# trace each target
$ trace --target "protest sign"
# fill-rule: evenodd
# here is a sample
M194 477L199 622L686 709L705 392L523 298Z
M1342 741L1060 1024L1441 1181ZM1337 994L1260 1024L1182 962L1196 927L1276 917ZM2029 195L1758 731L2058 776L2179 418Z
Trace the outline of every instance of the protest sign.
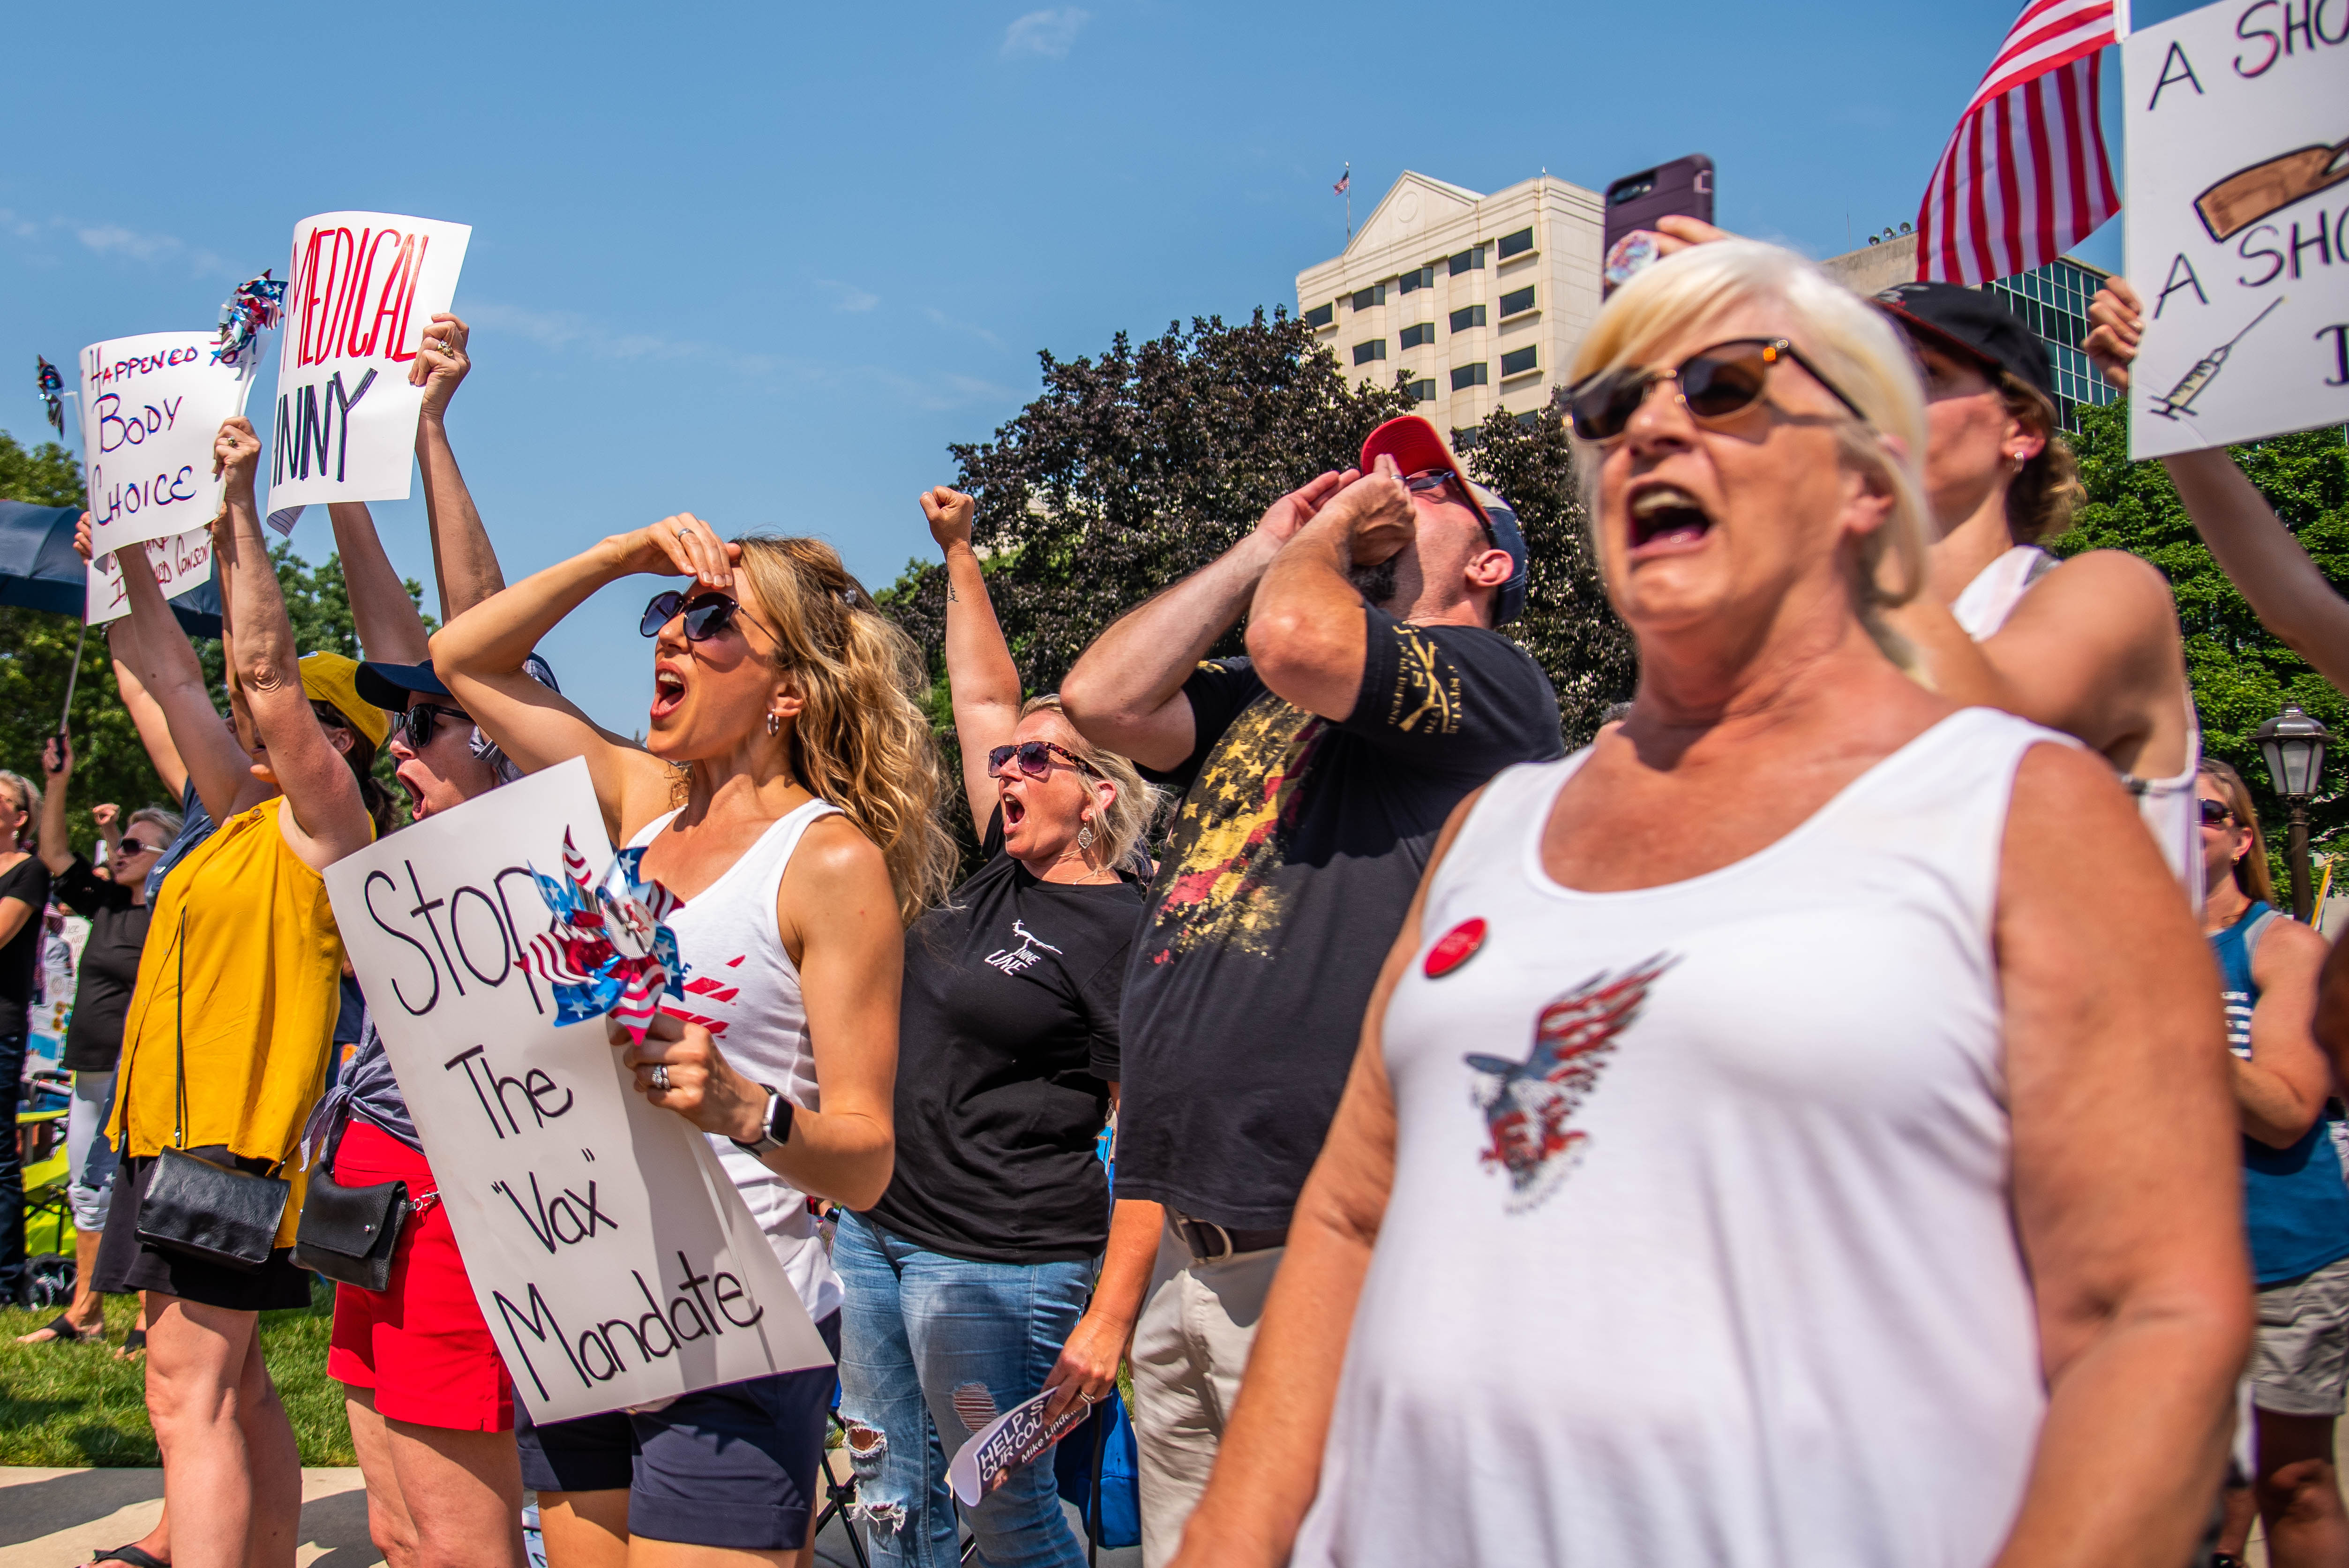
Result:
M183 534L147 541L134 548L145 548L160 588L168 600L203 587L212 575L212 538L208 529L199 528ZM119 563L119 552L93 556L88 570L87 624L102 625L129 614L129 606Z
M276 399L271 417L270 523L289 533L304 505L318 502L405 500L409 494L412 453L422 390L409 384L409 371L432 315L450 309L471 232L469 226L377 212L343 211L305 218L295 229L280 347Z
M956 1497L967 1507L975 1506L1021 1467L1038 1459L1090 1414L1090 1403L1074 1401L1057 1421L1047 1423L1044 1411L1060 1390L1041 1391L975 1431L950 1460L947 1479Z
M94 559L133 542L188 534L206 527L219 510L223 483L213 476L215 437L223 420L243 413L256 373L251 356L240 366L215 361L216 333L204 330L148 334L90 345L82 351L80 412Z
M2349 420L2349 5L2324 0L2223 0L2129 35L2123 46L2127 107L2126 247L2131 277L2145 303L2146 330L2131 376L2131 457L2141 459Z
M637 1094L599 1018L559 1027L549 985L524 954L551 922L530 867L560 876L566 832L592 862L610 858L585 763L574 759L419 822L328 868L325 877L341 933L433 1171L477 1299L526 1408L541 1422L646 1403L743 1378L829 1364L831 1359L782 1267L701 1132Z

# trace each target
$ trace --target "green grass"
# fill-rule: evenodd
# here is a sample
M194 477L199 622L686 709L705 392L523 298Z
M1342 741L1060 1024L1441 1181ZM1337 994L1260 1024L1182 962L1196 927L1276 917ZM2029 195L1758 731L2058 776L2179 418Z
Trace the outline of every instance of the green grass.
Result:
M143 1398L143 1359L116 1360L114 1352L137 1315L136 1297L108 1297L107 1341L17 1346L15 1337L46 1325L57 1313L0 1310L0 1466L155 1467L160 1460ZM356 1463L343 1407L343 1388L325 1373L333 1300L332 1286L315 1281L310 1308L263 1313L260 1331L264 1359L289 1413L305 1466L348 1466Z

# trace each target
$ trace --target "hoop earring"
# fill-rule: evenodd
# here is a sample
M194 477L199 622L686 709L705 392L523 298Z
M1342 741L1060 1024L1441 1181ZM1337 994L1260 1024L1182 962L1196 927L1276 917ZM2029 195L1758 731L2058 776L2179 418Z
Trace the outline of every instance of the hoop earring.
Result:
M766 733L771 737L778 735L781 726L780 715L771 710L766 716L765 726Z

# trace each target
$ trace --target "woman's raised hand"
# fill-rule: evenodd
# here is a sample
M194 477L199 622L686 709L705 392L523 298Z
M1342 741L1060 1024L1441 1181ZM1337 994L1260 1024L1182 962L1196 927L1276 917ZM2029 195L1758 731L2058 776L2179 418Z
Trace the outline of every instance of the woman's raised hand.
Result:
M2137 354L2143 329L2142 303L2125 278L2115 274L2099 290L2089 306L2088 316L2093 327L2081 346L2110 384L2125 391L2129 385L2129 366Z
M77 521L73 544L77 554L88 563L92 559L92 523L88 512L83 511Z
M410 367L410 385L425 387L421 408L422 416L437 418L443 415L453 394L471 368L466 346L469 331L467 324L450 313L436 314L422 334L419 350Z
M971 541L975 501L970 496L944 486L936 486L921 493L920 501L935 542L943 549L958 542L967 544Z
M224 421L215 438L213 476L225 476L230 492L252 493L261 444L248 419L242 416L233 416Z
M703 587L724 590L731 588L733 563L740 558L740 546L721 539L710 525L690 513L679 513L620 538L622 563L625 573L695 576Z

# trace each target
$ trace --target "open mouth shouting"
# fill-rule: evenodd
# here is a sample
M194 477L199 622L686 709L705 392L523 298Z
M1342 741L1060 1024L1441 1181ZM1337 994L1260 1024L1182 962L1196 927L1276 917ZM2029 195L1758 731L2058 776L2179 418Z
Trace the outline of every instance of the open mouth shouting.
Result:
M657 666L655 674L655 692L649 713L650 719L657 724L676 711L684 699L686 686L682 675L665 665Z
M1004 830L1008 834L1016 830L1024 820L1027 809L1019 795L1007 791L1001 795Z
M1630 499L1630 554L1633 560L1697 549L1713 526L1713 520L1692 493L1672 483L1658 481L1634 487Z

